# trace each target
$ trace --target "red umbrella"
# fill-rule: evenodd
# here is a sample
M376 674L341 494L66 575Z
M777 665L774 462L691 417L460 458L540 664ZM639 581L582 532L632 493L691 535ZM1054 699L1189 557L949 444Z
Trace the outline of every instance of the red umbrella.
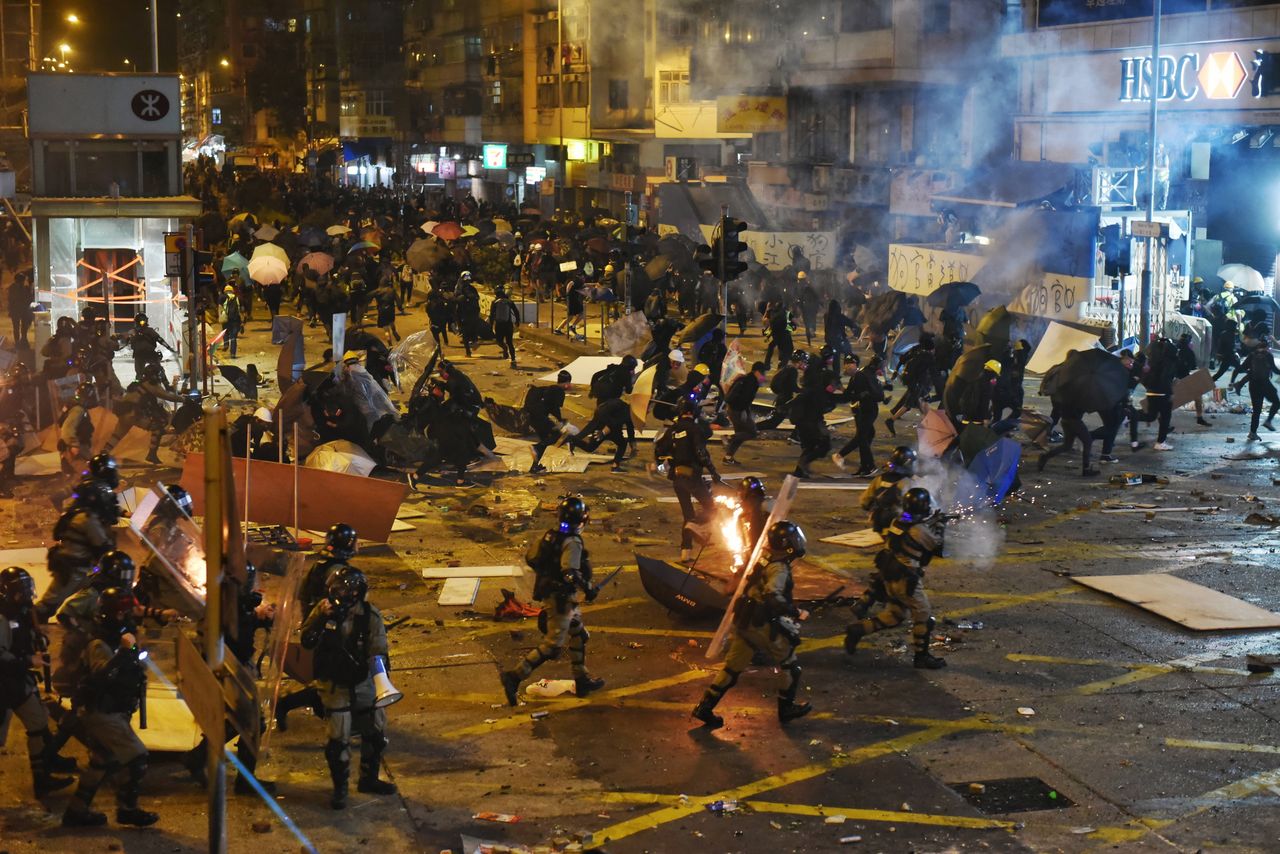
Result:
M440 223L433 229L433 233L438 237L444 240L449 241L457 240L463 236L463 228L456 222L449 221Z
M308 267L318 275L322 275L330 272L333 268L335 263L333 257L327 253L321 252L311 252L301 258L296 268L300 270L304 265Z

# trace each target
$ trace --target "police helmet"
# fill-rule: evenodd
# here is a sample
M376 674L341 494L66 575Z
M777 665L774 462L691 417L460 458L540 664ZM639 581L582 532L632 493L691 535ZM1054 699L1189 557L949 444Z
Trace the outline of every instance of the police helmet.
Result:
M135 563L130 555L120 550L112 550L105 553L90 571L89 584L100 591L113 587L131 591L136 582L137 572Z
M161 382L164 378L164 370L162 364L158 362L153 362L146 365L143 371L142 378L147 381L156 382Z
M914 475L914 465L917 459L917 452L912 448L905 446L897 446L891 454L888 464L889 469L894 472L908 476Z
M906 492L903 502L903 516L911 520L918 520L926 517L931 513L933 506L931 495L927 489L920 487L913 487Z
M804 555L807 549L807 540L801 528L793 522L783 520L775 523L767 531L767 541L770 551L776 555L781 555L791 558L797 558Z
M358 537L357 531L351 526L345 523L337 523L330 528L326 535L326 549L336 558L347 560L356 554Z
M343 566L334 573L329 579L326 586L327 597L334 605L342 607L351 607L364 601L367 590L367 581L363 572L353 567Z
M119 506L117 497L113 489L105 482L91 478L84 478L76 486L72 495L72 507L85 509L100 515L107 524L114 525L119 518Z
M797 349L793 351L789 361L803 365L807 365L809 361L809 355L806 351Z
M107 635L119 636L132 628L132 616L136 601L130 589L119 587L109 587L101 592L96 618L100 631Z
M765 486L763 482L760 478L753 476L744 477L739 486L739 499L743 504L750 500L763 500L767 495Z
M558 508L558 518L560 530L565 533L576 533L589 522L589 509L585 501L580 496L570 495L562 498Z
M79 384L77 387L73 398L75 403L86 407L94 405L97 401L97 396L95 387L91 381L87 381Z
M91 458L88 465L88 471L91 477L105 483L113 489L118 488L120 481L119 471L117 461L111 454L103 452L96 455Z
M189 493L184 487L175 484L167 486L166 490L172 501L187 517L193 516L193 501Z
M135 315L134 324L140 327L148 325L148 317L146 313L140 311Z
M0 602L15 607L20 610L31 605L34 601L35 595L35 583L33 578L24 568L13 566L0 570Z

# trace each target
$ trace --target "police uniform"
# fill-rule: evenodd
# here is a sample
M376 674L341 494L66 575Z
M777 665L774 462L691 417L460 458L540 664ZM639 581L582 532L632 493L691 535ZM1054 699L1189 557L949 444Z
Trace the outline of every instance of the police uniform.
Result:
M302 584L298 595L302 613L310 616L318 604L326 598L328 582L338 570L350 565L346 558L330 555L316 563L309 571ZM307 684L302 687L280 698L276 705L275 716L278 730L284 731L288 729L287 716L291 711L308 705L317 717L323 717L326 711L319 692L314 685Z
M882 535L901 514L903 496L910 483L909 477L905 474L891 469L878 475L871 481L860 502L861 509L868 512L871 528Z
M591 678L584 661L589 634L583 623L580 608L582 593L590 590L592 566L581 535L576 533L564 533L557 529L550 529L532 548L526 559L534 567L536 575L534 597L542 603L546 618L545 634L538 646L529 652L509 674L514 676L516 684L528 678L534 670L546 661L558 659L567 645L574 680Z
M169 390L163 380L147 379L145 375L143 379L130 384L114 409L119 421L112 435L102 449L108 452L136 425L150 432L150 443L147 461L154 463L159 462L157 454L161 439L170 420L169 414L160 401L183 403L187 399Z
M683 552L691 548L695 533L690 525L699 522L699 513L693 506L695 498L706 515L713 511L711 492L702 477L705 470L715 477L719 477L705 446L709 431L691 412L685 411L669 428L655 448L655 453L670 458L669 478L682 512L683 522L680 545Z
M887 605L873 617L861 619L848 627L846 638L846 650L852 652L862 636L899 625L909 612L912 619L912 641L918 666L940 666L941 659L933 658L928 651L931 631L935 623L923 584L924 569L942 549L943 534L940 523L928 520L913 521L904 514L884 532L886 546L876 557L876 565L883 577Z
M48 551L48 567L53 579L36 605L37 618L42 622L47 621L70 596L83 587L89 570L103 554L114 547L114 532L97 513L87 507L79 506L68 510L56 523L53 534L57 542Z
M27 749L36 797L40 797L71 784L72 779L53 777L52 772L56 770L66 771L74 768L74 761L57 756L55 740L49 728L50 717L37 688L35 674L31 669L31 658L46 649L47 642L37 629L30 612L20 614L7 607L0 615L0 717L11 711L23 725L27 735Z
M328 717L328 741L324 750L335 791L334 806L338 807L338 793L340 789L343 805L350 773L350 740L353 733L361 735L360 784L363 789L371 779L376 781L382 756L387 746L385 709L375 708L376 692L370 669L370 658L389 655L385 626L380 611L369 602L363 602L342 612L326 613L323 602L313 608L302 629L302 647L315 651L316 684Z

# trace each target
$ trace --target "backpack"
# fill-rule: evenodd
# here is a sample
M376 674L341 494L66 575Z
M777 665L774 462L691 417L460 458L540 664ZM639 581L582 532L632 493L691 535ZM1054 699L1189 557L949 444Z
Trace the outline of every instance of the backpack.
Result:
M611 365L595 373L591 379L589 389L590 396L595 399L600 400L621 397L622 390Z
M525 556L526 563L534 572L535 578L533 599L542 600L560 591L564 586L564 578L560 568L560 556L563 537L559 531L553 529L547 531L537 540L531 542Z

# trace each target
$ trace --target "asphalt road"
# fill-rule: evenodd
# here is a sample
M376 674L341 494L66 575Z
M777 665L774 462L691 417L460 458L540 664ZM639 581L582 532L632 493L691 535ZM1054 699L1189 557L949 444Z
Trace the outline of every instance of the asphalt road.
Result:
M323 852L462 850L463 836L509 844L567 846L584 835L608 852L1045 851L1280 851L1280 682L1245 671L1245 653L1280 653L1278 632L1197 633L1074 583L1072 575L1168 572L1280 612L1274 529L1242 521L1280 506L1275 457L1229 462L1222 454L1241 450L1248 416L1218 413L1210 429L1178 411L1172 453L1120 451L1120 470L1164 475L1169 482L1124 489L1077 477L1078 457L1059 457L1043 475L1023 460L1024 493L1010 501L973 557L946 557L930 566L926 584L939 620L934 651L951 665L940 672L912 669L905 627L878 634L850 658L840 647L848 609L817 606L803 630L804 695L816 713L781 729L775 716L772 672L753 668L721 705L727 724L714 734L697 729L688 714L713 672L704 655L714 624L676 619L645 595L634 569L634 552L675 559L679 516L665 482L633 461L622 475L593 464L585 475L508 476L467 489L429 487L410 499L415 530L365 550L358 562L371 575L371 597L390 619L409 618L391 632L394 681L406 698L391 709L386 769L401 791L390 799L357 794L344 814L328 810L323 723L299 712L286 733L274 733L262 776L279 782L279 804ZM533 621L496 624L491 613L505 585L528 597L527 579L485 579L473 609L440 607L438 581L423 581L418 570L456 560L465 566L517 563L527 540L551 523L550 506L565 491L581 491L593 508L587 540L597 567L625 566L622 575L586 613L591 670L609 683L591 698L529 699L515 710L505 706L496 674L538 641ZM163 817L154 829L63 832L56 824L66 797L32 801L20 727L13 726L0 762L0 851L204 851L205 799L172 755L154 755L142 799ZM871 553L820 543L819 538L864 527L852 492L805 490L791 515L806 528L815 561L847 577L851 593L869 573ZM456 361L489 394L510 400L530 378L563 362L563 348L527 340L519 372L509 372L492 347ZM296 851L298 846L260 802L232 796L229 820L233 852ZM774 486L794 463L796 448L776 439L749 443L738 458ZM37 546L54 518L35 482L22 488L16 537L20 547ZM1102 513L1103 502L1222 508L1214 512ZM969 784L982 781L993 800L1007 779L1025 811L1002 802L980 809ZM259 320L239 362L274 363ZM537 676L568 678L567 661L545 664ZM514 824L476 819L481 811L517 815ZM712 813L714 801L737 801L736 811ZM883 458L895 442L881 434L875 452ZM164 473L129 469L136 483Z

